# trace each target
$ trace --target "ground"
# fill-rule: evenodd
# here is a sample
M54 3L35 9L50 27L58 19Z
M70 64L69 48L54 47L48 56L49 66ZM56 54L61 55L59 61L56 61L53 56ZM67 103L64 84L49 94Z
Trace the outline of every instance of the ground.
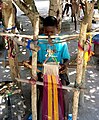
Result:
M78 120L99 120L99 102L98 104L99 98L99 65L98 63L99 57L97 57L93 56L88 64L92 66L91 67L86 69L86 79L85 77L86 88L84 102L85 100L83 107L79 107L78 118ZM31 85L29 84L24 83L22 84L23 94L24 98L26 107L27 107L25 113L26 117L25 115L22 120L26 120L27 116L31 111ZM0 53L0 82L7 81L11 81L10 74L10 69L8 66L6 67L5 68L1 61L4 59L5 54L5 50L1 50ZM18 19L23 25L23 32L20 34L32 34L32 28L29 20L26 16L22 15L23 16L18 17ZM62 31L63 34L71 34L75 33L74 30L74 24L69 21L69 22L65 20L65 17L62 25L66 27L61 27L63 28ZM69 50L72 58L76 57L77 53L77 40L73 40L73 41L68 42ZM28 60L29 56L28 52L30 52L24 48L20 46L20 54L18 55L19 61ZM70 77L71 87L74 83L76 78L76 68L69 68L69 79ZM26 79L26 78L29 79L30 77L30 71L28 68L20 67L21 72L21 78ZM72 102L72 98L70 95L70 111L69 112L71 113L72 108L71 104ZM0 120L4 120L4 118L0 112ZM5 119L8 120L20 120L17 118L12 118L10 119ZM68 92L70 93L71 96L72 91ZM16 97L15 98L16 100Z

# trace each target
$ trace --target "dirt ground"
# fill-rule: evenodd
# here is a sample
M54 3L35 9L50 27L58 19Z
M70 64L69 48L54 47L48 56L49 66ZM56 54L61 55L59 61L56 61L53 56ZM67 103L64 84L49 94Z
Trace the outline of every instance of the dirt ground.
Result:
M86 73L86 80L85 78L86 86L87 90L85 92L84 99L85 103L84 103L83 107L79 107L78 118L78 120L99 120L99 62L99 57L97 57L93 56L88 64L92 66L91 68L87 68ZM22 83L23 93L25 103L26 107L25 112L26 115L22 120L27 120L27 114L28 116L30 112L31 114L31 86L30 84ZM10 70L9 66L5 67L4 66L1 61L4 59L5 54L5 50L1 50L0 53L0 82L7 81L11 81L10 74ZM23 32L20 33L22 34L32 34L32 28L30 22L27 17L23 15L24 16L20 16L18 19L23 25ZM74 27L73 23L69 22L64 19L63 23L62 32L64 34L71 34L75 33L74 31ZM77 40L72 41L68 42L69 49L71 56L71 58L76 58L77 52ZM28 60L29 56L29 51L23 47L20 46L20 52L18 56L18 59L19 61ZM31 77L30 75L30 71L28 68L20 67L20 70L21 78L25 79L29 79ZM76 68L69 68L69 76L71 84L69 85L73 85L75 81L76 77ZM1 113L0 116L0 120L20 120L19 118L4 119L4 118ZM72 96L70 96L70 113L72 112ZM72 91L70 91L70 95L72 94Z

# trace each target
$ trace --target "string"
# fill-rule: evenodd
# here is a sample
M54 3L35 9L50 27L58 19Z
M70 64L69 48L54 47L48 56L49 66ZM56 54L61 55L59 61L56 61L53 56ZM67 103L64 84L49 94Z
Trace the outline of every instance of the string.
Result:
M11 28L6 28L5 30L7 31L12 30L16 28L16 26L12 26Z

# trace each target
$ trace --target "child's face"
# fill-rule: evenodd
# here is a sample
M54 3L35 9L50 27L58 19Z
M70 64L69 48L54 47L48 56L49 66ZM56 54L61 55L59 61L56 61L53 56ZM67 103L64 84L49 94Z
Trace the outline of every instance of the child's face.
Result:
M54 26L48 26L44 27L44 34L48 36L49 36L57 34L57 28Z

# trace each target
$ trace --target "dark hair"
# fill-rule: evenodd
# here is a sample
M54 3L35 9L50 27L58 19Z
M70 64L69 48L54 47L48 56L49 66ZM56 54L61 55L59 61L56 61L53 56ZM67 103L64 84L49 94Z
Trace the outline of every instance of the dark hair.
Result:
M43 22L44 26L53 26L57 27L58 21L57 23L57 19L53 16L49 16L44 19L44 24Z

